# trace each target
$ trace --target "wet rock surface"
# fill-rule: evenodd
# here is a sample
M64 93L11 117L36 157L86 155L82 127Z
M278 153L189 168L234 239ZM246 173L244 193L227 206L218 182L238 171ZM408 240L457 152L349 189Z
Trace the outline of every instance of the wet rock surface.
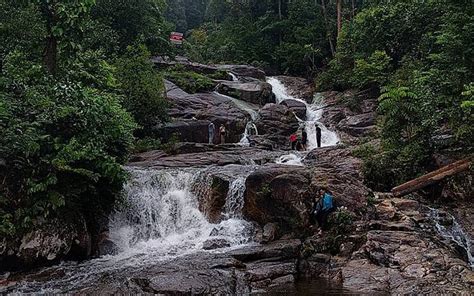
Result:
M238 142L245 129L246 124L250 117L248 113L237 107L230 99L216 93L189 94L184 91L171 82L167 81L165 83L168 99L172 105L169 111L169 115L173 120L169 123L162 126L158 126L154 132L162 136L170 136L177 133L180 141L185 142L208 143L208 123L213 122L216 128L214 143L218 143L218 129L221 124L225 125L227 129L227 142Z
M259 112L259 118L255 123L258 129L260 135L264 135L267 139L276 143L281 146L286 147L289 145L288 140L289 136L299 128L299 123L293 112L286 106L279 104L266 104Z
M254 104L257 104L262 106L268 103L274 103L275 101L272 93L272 89L271 85L262 81L257 80L249 82L227 81L221 81L217 86L217 91L222 94L230 96L240 100Z
M357 250L341 257L329 256L322 259L322 255L315 254L302 261L302 266L310 276L317 275L327 277L342 284L344 288L362 293L417 294L456 294L472 290L473 284L472 278L474 274L465 261L461 259L455 249L446 245L446 242L440 241L426 207L422 206L415 200L386 197L386 199L378 200L373 218L364 223L367 231L363 231L366 240ZM376 229L372 230L373 225L377 225Z
M293 100L286 100L281 103L281 104L286 106L293 112L294 112L297 117L302 120L306 120L306 115L307 109L305 104L301 102Z
M215 65L215 67L222 71L227 71L235 75L241 79L245 80L244 81L248 78L253 78L261 80L265 80L266 73L262 70L258 68L252 66L246 65Z
M315 91L313 85L303 78L294 77L286 76L277 76L276 78L280 80L288 89L290 95L300 98L304 100L308 103L312 103Z
M369 92L357 92L353 90L349 90L344 92L338 92L332 91L320 93L324 101L324 117L322 121L325 125L336 130L344 142L350 144L357 143L357 139L363 137L376 134L376 116L375 112L377 108L378 104L376 100L377 94Z

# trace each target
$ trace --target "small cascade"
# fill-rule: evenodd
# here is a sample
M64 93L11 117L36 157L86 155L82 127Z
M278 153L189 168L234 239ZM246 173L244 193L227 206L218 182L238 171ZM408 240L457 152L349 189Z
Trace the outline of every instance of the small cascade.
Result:
M253 121L251 121L246 124L246 126L245 131L240 141L239 142L240 145L245 146L250 146L250 136L254 135L258 135L258 131L257 127Z
M289 153L291 154L286 154L279 157L276 161L277 164L289 165L294 166L303 166L303 164L302 160L303 160L302 156L296 153Z
M340 140L336 133L328 129L325 125L320 122L323 114L323 105L322 96L317 93L314 97L313 101L310 105L304 100L291 95L288 93L287 89L281 81L274 77L268 77L267 82L272 85L272 88L275 95L276 101L279 104L286 100L294 100L305 104L307 112L306 117L306 121L299 120L301 121L308 135L308 146L309 150L317 148L316 131L316 125L320 127L322 132L321 135L321 146L324 147L333 146L338 144Z
M246 177L241 176L231 181L229 185L229 188L224 209L225 209L225 213L228 218L242 218L242 211L244 204L244 195L246 188L245 181L246 183Z
M456 220L454 216L448 213L443 212L441 216L439 209L430 208L430 218L434 221L436 230L440 233L441 236L457 244L459 247L465 251L470 267L474 269L474 250L471 239L467 236L465 232L461 226Z
M232 81L239 81L238 77L233 73L232 72L228 72L231 77L232 77Z

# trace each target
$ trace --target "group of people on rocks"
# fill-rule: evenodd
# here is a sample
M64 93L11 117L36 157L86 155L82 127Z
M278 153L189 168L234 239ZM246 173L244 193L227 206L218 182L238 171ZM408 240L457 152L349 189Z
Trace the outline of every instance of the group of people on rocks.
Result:
M214 144L215 132L216 129L215 126L213 122L210 122L208 126L208 132L209 140L209 144ZM219 135L220 144L225 144L226 140L227 131L225 125L223 124L221 124L218 131Z
M291 146L291 150L306 151L308 148L308 135L305 129L304 128L301 132L301 137L298 137L298 132L291 134L289 139ZM316 132L316 137L317 147L320 148L321 146L321 139L322 131L318 124L315 124Z

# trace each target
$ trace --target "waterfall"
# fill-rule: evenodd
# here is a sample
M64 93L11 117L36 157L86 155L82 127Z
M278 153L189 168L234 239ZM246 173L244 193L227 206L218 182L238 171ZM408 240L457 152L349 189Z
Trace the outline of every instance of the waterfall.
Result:
M250 241L244 230L247 226L247 222L233 214L243 205L233 206L230 201L228 209L226 205L226 215L230 218L236 218L231 221L224 221L217 225L209 223L204 214L199 211L198 198L199 194L209 194L211 186L208 176L209 172L205 170L189 169L183 170L145 170L129 169L132 178L125 188L125 206L120 207L111 218L109 224L111 240L119 247L121 252L142 253L147 253L151 251L162 256L172 256L201 249L203 242L210 238L211 234L216 227L221 228L220 234L233 246ZM245 184L245 178L238 178L230 184ZM229 194L235 190L245 190L245 187L237 186L229 189ZM243 198L239 198L239 202L243 203ZM234 195L244 195L239 192ZM231 196L234 200L238 198Z
M241 176L234 180L230 182L229 189L226 199L225 208L224 206L226 215L230 218L242 218L242 211L244 204L244 195L246 187L245 186L246 177Z
M268 77L267 82L272 85L272 88L275 95L276 101L279 104L286 100L294 100L303 103L306 107L306 121L299 120L301 121L308 135L308 146L309 150L317 148L316 133L316 124L321 128L321 146L324 147L333 146L338 144L340 140L336 133L328 129L325 125L320 122L323 114L323 107L322 96L316 92L313 101L310 105L304 100L291 95L288 93L287 89L281 81L274 77Z
M441 236L457 244L461 248L465 251L470 267L474 269L474 250L471 239L467 236L460 224L458 223L453 215L446 213L448 223L442 223L447 219L441 217L439 210L430 207L430 217L435 223L435 229L439 232Z
M295 152L295 153L286 154L279 157L276 161L277 164L291 165L294 166L303 166L302 159L303 159L302 156Z
M253 121L249 121L246 125L246 127L241 139L239 142L240 145L245 146L250 146L250 136L254 135L258 135L258 131L257 127L254 123Z

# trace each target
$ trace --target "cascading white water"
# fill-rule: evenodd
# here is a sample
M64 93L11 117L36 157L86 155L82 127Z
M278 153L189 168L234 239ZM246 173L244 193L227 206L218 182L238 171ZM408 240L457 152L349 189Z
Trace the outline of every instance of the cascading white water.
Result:
M229 72L229 74L232 78L232 81L239 81L238 77L233 73L231 72Z
M230 182L229 188L224 209L225 209L225 213L228 218L242 218L242 211L244 204L244 195L246 187L245 186L246 177L241 176L234 180Z
M303 166L303 164L302 160L303 160L302 156L296 153L289 153L291 154L286 154L279 157L276 161L277 164L291 165L294 166Z
M126 168L132 177L124 189L124 202L111 217L109 225L110 238L119 248L119 253L78 263L68 262L41 270L46 274L53 275L50 279L41 281L29 280L17 283L15 290L19 293L30 293L53 294L74 291L90 286L109 274L125 271L129 269L138 270L157 263L171 260L179 256L201 251L205 241L211 238L225 239L231 248L250 243L253 232L252 224L244 220L240 215L243 204L243 194L245 190L245 177L238 177L230 182L229 196L231 200L225 208L225 219L218 224L209 223L198 208L198 196L208 194L211 190L211 179L208 170L189 169L173 170L149 170Z
M310 105L304 100L291 95L288 93L287 89L281 81L274 77L267 77L267 82L272 85L273 93L275 94L276 102L279 104L286 100L294 100L303 103L306 107L306 121L299 119L303 124L308 135L308 146L309 150L317 148L316 131L316 124L322 129L321 137L321 146L324 147L333 146L338 144L340 140L336 133L328 129L325 125L320 122L323 114L323 104L321 94L315 94L313 101Z
M441 219L439 210L433 208L429 208L431 212L430 211L430 216L434 222L437 230L442 236L454 242L460 247L465 250L470 267L474 270L474 248L470 239L466 234L460 224L456 221L455 217L450 214L446 213L448 216L449 223L442 223L441 221L447 219Z
M258 119L258 112L259 106L240 100L235 98L218 93L215 93L221 96L225 97L232 101L237 107L246 112L250 115L251 121L247 122L245 130L239 143L242 146L250 146L249 136L254 135L258 135L258 131L257 127L254 122ZM233 75L232 73L229 74Z
M195 170L141 170L129 169L133 179L125 188L126 196L126 206L113 215L110 221L110 237L123 251L135 253L160 251L162 256L177 255L200 249L203 242L210 238L212 232L216 225L209 223L203 213L199 212L197 194L208 194L211 182L206 182L202 174L208 173ZM234 219L218 225L221 230L220 236L225 233L225 239L233 245L240 244L249 240L244 232L238 232L247 226L245 220ZM237 178L235 182L242 182L241 178Z
M245 146L250 146L250 142L249 137L253 135L258 135L258 131L257 126L252 122L254 121L251 121L246 124L246 126L245 131L240 141L239 142L240 145Z

